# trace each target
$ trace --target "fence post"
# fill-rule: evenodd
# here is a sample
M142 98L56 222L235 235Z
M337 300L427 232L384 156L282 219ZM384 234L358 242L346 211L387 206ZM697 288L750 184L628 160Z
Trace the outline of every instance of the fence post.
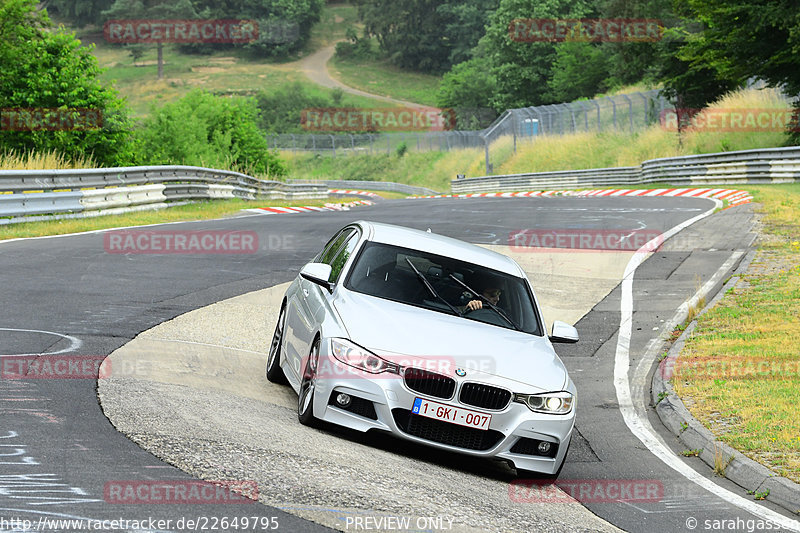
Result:
M644 116L643 129L647 127L648 123L649 100L644 93L636 91L636 94L643 100L644 112Z
M491 168L489 150L489 142L487 136L483 136L484 143L485 157L485 167L487 176L491 174Z
M625 94L620 95L625 98L628 103L629 109L629 125L630 133L633 133L633 117L632 100Z
M332 134L330 135L332 143L332 147L333 157L336 157L336 155L335 138Z
M612 111L613 119L613 125L615 131L617 128L617 114L616 103L612 96L607 98L611 101L612 105L613 113Z

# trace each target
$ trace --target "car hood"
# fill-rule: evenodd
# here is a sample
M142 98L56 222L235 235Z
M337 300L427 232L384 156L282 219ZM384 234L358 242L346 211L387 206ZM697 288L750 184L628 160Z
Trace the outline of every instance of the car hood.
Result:
M343 323L351 341L391 360L409 366L420 366L452 375L456 368L465 369L471 379L495 377L505 381L521 383L538 390L532 392L563 390L567 377L566 369L546 338L532 335L358 293L348 291L337 296L334 305Z

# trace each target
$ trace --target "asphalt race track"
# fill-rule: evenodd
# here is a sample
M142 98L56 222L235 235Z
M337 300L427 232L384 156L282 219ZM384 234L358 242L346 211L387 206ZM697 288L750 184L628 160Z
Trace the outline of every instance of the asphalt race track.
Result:
M352 480L368 495L373 488L388 502L394 490L413 491L415 470L434 472L425 482L425 515L447 517L443 522L426 524L425 530L588 531L619 528L629 531L702 531L706 521L723 520L741 524L787 514L767 504L745 511L727 492L745 496L742 489L712 474L700 460L677 455L681 450L650 409L639 406L655 343L679 308L707 280L727 278L752 246L754 218L748 204L715 213L687 227L639 266L633 278L628 373L633 406L621 401L616 375L620 370L620 327L625 298L623 284L612 288L576 323L582 342L556 346L579 390L577 431L560 479L604 485L634 480L655 483L662 489L657 498L611 502L585 495L583 504L596 518L572 501L513 501L509 487L514 471L502 464L469 460L390 439L363 436L327 428L312 436L292 418L290 395L284 394L287 404L265 410L285 418L284 455L304 454L302 446L335 442L363 446L364 477ZM103 233L0 242L3 287L0 293L0 362L48 354L99 361L147 330L193 310L290 281L340 225L362 218L426 229L482 245L507 245L510 233L521 229L648 230L663 232L714 208L712 201L693 198L493 198L397 200L348 211L255 216L158 226L174 231L255 231L260 245L256 254L118 254L105 251ZM402 514L373 506L368 497L353 501L348 491L315 491L315 479L344 471L338 455L314 468L300 468L292 475L309 486L293 486L292 501L279 501L264 481L257 483L261 503L246 503L236 492L222 491L203 503L116 503L109 487L157 481L190 484L191 476L172 463L207 479L255 479L245 465L275 460L253 448L237 448L235 442L207 441L207 451L162 439L158 444L163 461L133 442L146 443L148 436L132 427L120 432L109 421L98 402L96 379L9 379L6 372L0 382L0 531L24 531L20 521L65 518L136 521L116 530L165 531L210 530L225 531L320 531L338 523L346 531L367 530L354 519ZM634 411L649 423L678 460L721 488L710 492L671 467L631 431L625 417ZM216 434L227 418L175 391L181 410L196 413L190 424L199 434ZM219 404L241 412L229 417L258 427L259 400L231 401L230 397ZM504 499L516 511L495 524L481 502ZM154 401L145 388L126 399L130 410ZM370 450L378 457L389 457L412 468L376 468ZM439 474L451 483L440 502L431 491ZM204 464L209 457L242 457L236 464ZM548 293L547 278L531 280L538 293ZM236 330L215 332L236 346ZM249 517L248 527L230 525L233 517ZM359 465L348 459L347 475L358 475ZM338 520L316 519L321 509ZM568 291L555 296L568 302L572 294ZM398 530L395 523L383 522L385 530Z

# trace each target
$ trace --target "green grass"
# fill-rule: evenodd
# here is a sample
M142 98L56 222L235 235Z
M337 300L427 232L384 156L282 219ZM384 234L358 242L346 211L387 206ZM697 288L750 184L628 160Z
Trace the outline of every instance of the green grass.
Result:
M784 132L687 132L679 138L677 134L656 125L632 135L620 132L580 133L557 136L540 136L531 141L518 141L515 152L512 137L502 137L490 145L490 159L494 166L494 174L506 174L630 166L637 166L649 159L687 155L772 147L785 145L789 139ZM342 155L336 156L284 152L292 177L310 179L321 178L355 180L377 179L428 187L435 190L449 192L451 180L459 173L470 177L486 175L484 149L467 149L444 152L417 152L413 133L407 137L408 151L401 159L394 154L399 137L390 143L388 152L383 138L376 147L376 154ZM748 90L734 93L723 98L715 107L720 108L744 108L765 109L783 105L772 90ZM651 183L648 188L658 186Z
M219 52L209 55L182 55L174 46L165 46L164 54L165 62L163 80L157 80L156 52L155 48L148 50L136 64L145 66L134 66L131 56L124 49L100 43L94 52L105 72L101 76L101 82L113 85L127 100L133 114L139 117L146 116L154 105L158 106L178 99L194 88L201 88L221 94L233 94L252 95L260 91L274 91L293 83L300 83L307 94L324 96L328 99L333 98L334 90L321 87L308 80L303 72L297 69L295 63L272 64L266 60L254 60L239 53ZM359 96L344 94L340 105L350 107L376 107L375 100Z
M324 7L320 23L313 28L309 45L294 57L281 61L270 59L255 59L238 50L216 52L209 55L193 55L181 53L176 45L165 45L163 51L164 63L164 79L157 80L157 54L155 45L149 47L135 65L128 51L122 46L107 43L103 38L102 29L90 28L78 30L77 35L85 45L95 44L94 54L105 71L99 78L103 83L113 85L127 101L134 116L143 117L149 114L152 106L175 101L192 89L198 87L222 94L236 94L251 95L260 90L273 91L296 82L302 84L307 94L331 98L335 91L313 84L298 67L296 61L338 40L344 39L345 29L356 22L356 8L350 5L333 4ZM374 99L344 94L340 105L344 107L382 107L388 105Z
M391 64L386 60L361 60L341 59L334 56L327 66L332 76L347 85L367 92L419 104L431 106L436 106L436 95L442 77L403 70Z
M347 4L327 4L322 12L321 19L313 28L312 33L310 50L316 50L346 38L346 29L349 27L355 27L359 26L356 6Z
M273 206L298 206L313 205L320 206L333 201L328 199L316 200L286 201L229 199L231 200L210 200L156 210L135 212L116 215L110 215L88 218L27 222L0 226L0 240L29 237L66 234L118 227L137 226L171 222L201 220L220 218L237 214L243 209ZM332 200L337 203L348 200Z
M290 176L299 179L333 179L389 181L424 187L443 192L450 192L450 180L455 178L460 161L458 154L451 152L409 152L399 158L394 152L387 154L333 156L302 153L281 152L281 157L287 161ZM454 161L457 168L450 167Z
M764 225L763 240L756 257L738 285L726 294L716 306L697 318L698 325L686 344L675 368L674 386L694 416L711 429L719 439L794 481L800 481L800 420L797 416L797 392L800 388L800 299L800 183L768 186L744 186L761 205Z

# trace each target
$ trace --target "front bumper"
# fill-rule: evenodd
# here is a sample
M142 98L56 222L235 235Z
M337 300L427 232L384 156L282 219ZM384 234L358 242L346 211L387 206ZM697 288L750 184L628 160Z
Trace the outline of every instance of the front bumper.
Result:
M340 362L331 355L326 342L321 348L315 386L314 413L318 419L360 431L378 430L388 432L404 439L437 448L468 455L510 461L516 468L553 475L564 460L575 421L575 404L567 415L552 415L532 412L526 405L511 401L500 410L485 409L459 402L459 393L463 384L475 380L475 376L455 377L456 389L450 398L429 396L409 388L401 375L386 372L379 374L368 374ZM411 414L412 405L417 397L492 416L488 430L472 428ZM510 390L509 383L495 377L488 384L482 375L482 383ZM345 408L337 404L336 399L341 392L353 399ZM550 443L550 450L543 454L536 447L541 442Z

